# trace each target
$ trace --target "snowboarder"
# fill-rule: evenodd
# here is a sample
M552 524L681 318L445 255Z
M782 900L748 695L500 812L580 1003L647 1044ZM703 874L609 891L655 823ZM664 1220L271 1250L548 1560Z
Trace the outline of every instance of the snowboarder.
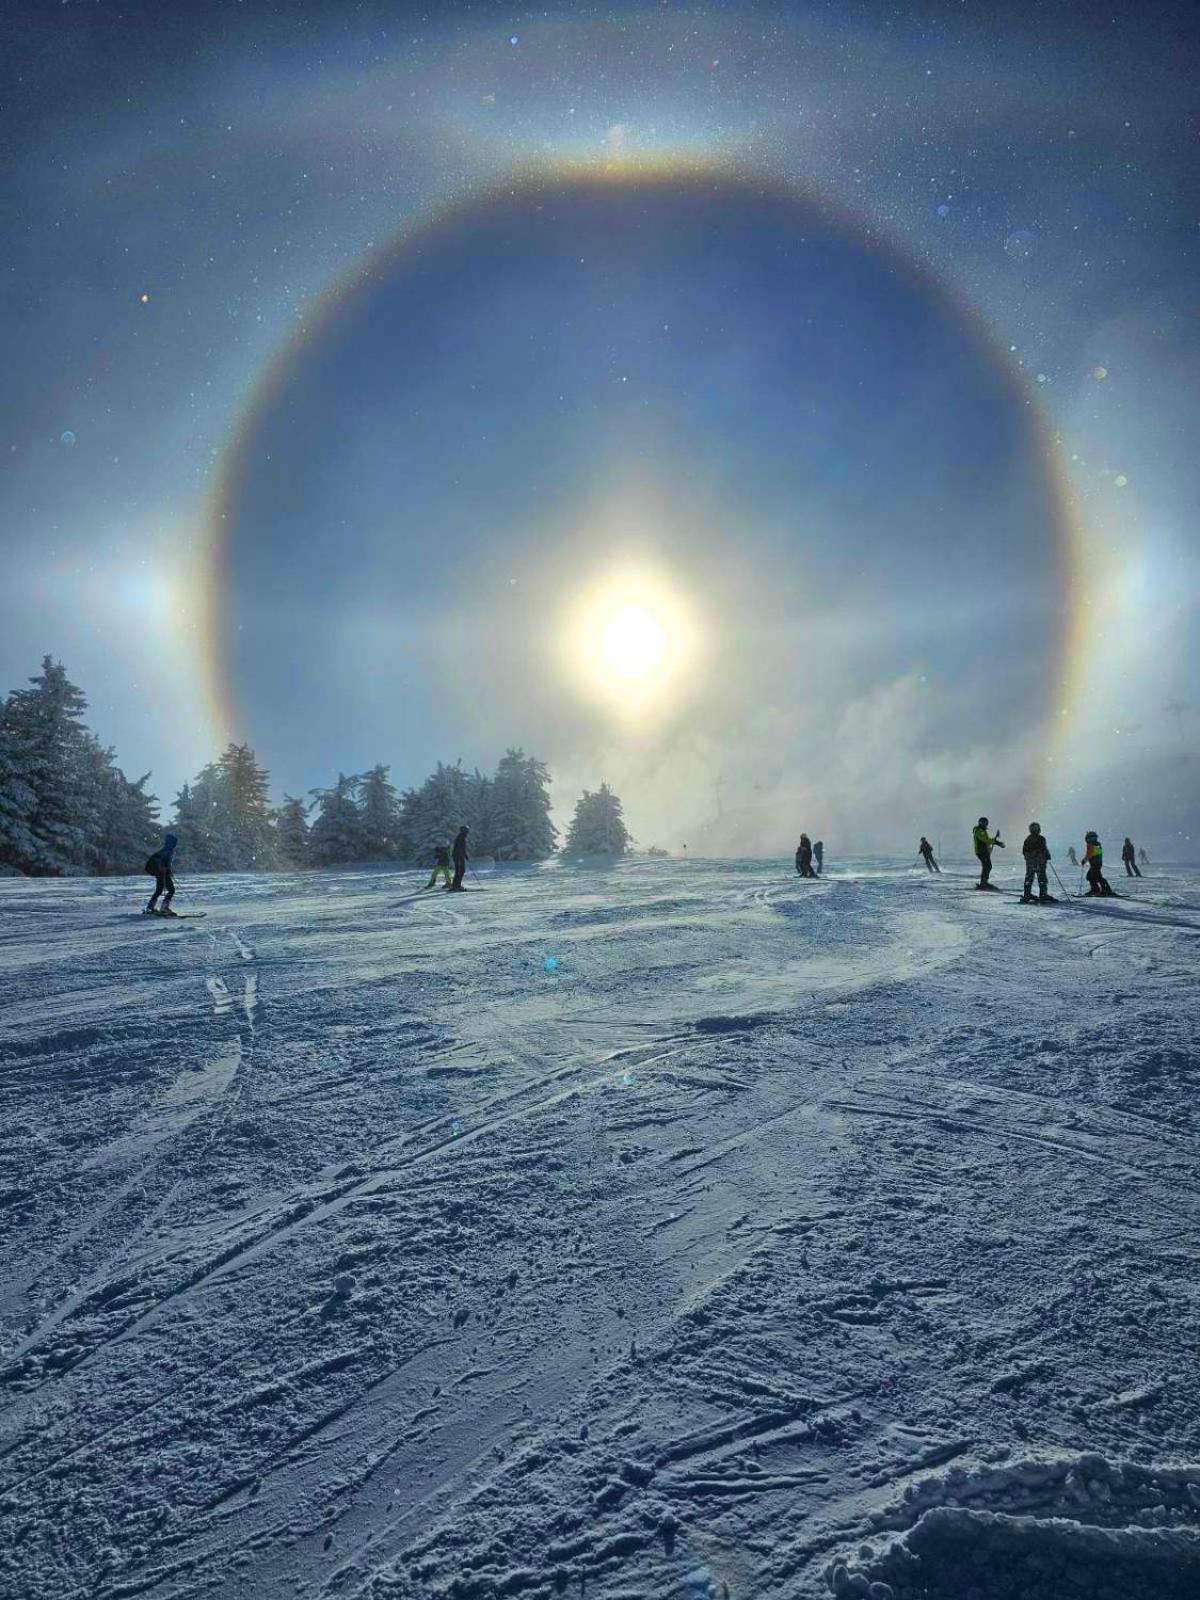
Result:
M1022 903L1035 903L1031 888L1036 874L1038 884L1038 894L1037 903L1055 903L1055 898L1048 893L1047 866L1052 858L1045 838L1038 823L1030 822L1028 835L1021 847L1025 862L1025 878L1023 892L1021 897Z
M803 878L815 877L812 867L812 845L807 834L802 832L795 859L796 871Z
M176 888L171 869L173 854L178 843L177 835L168 832L160 849L147 858L143 871L155 877L156 882L154 891L145 909L145 913L149 915L176 916L170 905ZM158 898L166 892L161 911L157 907Z
M1138 861L1142 867L1148 867L1150 864L1150 858L1144 848L1139 848L1138 853Z
M445 886L448 890L451 886L450 855L449 848L444 845L435 846L434 857L434 864L430 879L426 886L426 890L434 888L439 872L443 875Z
M815 875L820 876L823 870L823 858L824 848L823 841L819 840L813 845L813 852L815 863Z
M468 858L467 841L469 830L468 825L463 825L458 832L453 843L452 854L454 869L453 882L447 887L453 891L462 891L463 883Z
M1135 849L1130 839L1127 835L1124 840L1122 851L1122 857L1126 870L1127 876L1135 876L1140 877L1141 873L1135 858Z
M992 848L1006 848L998 833L993 836L988 833L989 819L985 816L981 816L972 832L974 851L981 864L981 876L976 888L980 890L996 890L989 882L992 866Z
M940 869L934 857L933 846L925 836L921 836L918 852L923 858L928 871L940 873Z
M1090 886L1087 892L1088 896L1105 895L1113 895L1114 892L1102 872L1103 860L1103 848L1096 832L1090 830L1085 836L1085 844L1084 863L1087 868L1087 880Z
M1069 846L1067 852L1067 859L1071 866L1079 865L1077 854L1073 846Z

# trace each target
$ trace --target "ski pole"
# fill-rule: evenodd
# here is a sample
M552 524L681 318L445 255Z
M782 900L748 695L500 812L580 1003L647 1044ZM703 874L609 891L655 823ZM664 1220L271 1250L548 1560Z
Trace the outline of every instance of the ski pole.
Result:
M1071 897L1061 879L1052 861L1050 864L1056 880L1065 899L1069 901Z

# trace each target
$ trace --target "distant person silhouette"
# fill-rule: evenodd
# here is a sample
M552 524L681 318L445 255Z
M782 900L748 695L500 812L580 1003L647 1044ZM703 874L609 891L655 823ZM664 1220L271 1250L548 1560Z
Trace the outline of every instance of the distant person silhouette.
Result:
M989 883L992 867L992 851L994 847L1003 849L1005 846L998 833L993 836L988 833L989 819L985 816L981 816L972 832L974 851L980 862L981 874L976 889L996 891L996 887Z
M812 845L807 834L802 833L795 857L796 870L802 878L810 878L816 876L812 868Z
M1126 835L1122 849L1122 859L1126 869L1127 876L1135 876L1140 877L1141 873L1137 865L1135 857L1135 849L1130 838Z
M449 849L444 845L435 846L434 857L434 865L426 889L432 889L435 885L439 872L443 876L446 889L451 889L451 861Z
M467 840L469 829L468 825L463 825L456 836L452 848L452 854L454 869L453 881L449 887L453 891L461 891L463 886L462 882L466 868L466 863L468 859Z
M823 870L823 862L824 848L823 841L817 840L813 847L813 853L815 864L815 874L819 876Z
M928 871L940 874L940 868L934 857L933 846L925 836L921 836L918 852L924 859Z
M1150 866L1150 858L1144 848L1139 848L1138 853L1138 860L1141 866L1146 867Z
M155 888L145 909L146 914L154 914L166 916L176 916L170 906L176 887L172 873L172 858L178 843L177 835L168 832L160 849L147 858L144 870L155 877ZM157 907L159 896L165 894L161 911Z
M1067 861L1073 866L1079 865L1078 856L1073 846L1069 846L1067 850Z

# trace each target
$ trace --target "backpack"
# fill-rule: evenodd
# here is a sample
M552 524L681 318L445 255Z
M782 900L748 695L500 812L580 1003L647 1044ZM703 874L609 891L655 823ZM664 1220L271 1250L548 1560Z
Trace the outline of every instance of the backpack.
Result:
M143 871L147 874L157 877L160 869L156 856L153 855L148 857L144 865Z

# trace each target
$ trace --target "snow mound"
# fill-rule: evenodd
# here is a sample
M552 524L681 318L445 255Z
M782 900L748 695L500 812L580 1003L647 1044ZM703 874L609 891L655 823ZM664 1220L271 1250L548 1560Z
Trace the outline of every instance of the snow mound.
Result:
M960 1467L910 1485L902 1499L875 1515L875 1530L901 1530L878 1553L864 1545L855 1559L832 1561L824 1572L829 1590L837 1596L867 1596L871 1600L1059 1600L1066 1595L1086 1595L1089 1600L1180 1600L1200 1594L1200 1465L1155 1467L1113 1462L1091 1453L1072 1457L1026 1460L970 1474Z

